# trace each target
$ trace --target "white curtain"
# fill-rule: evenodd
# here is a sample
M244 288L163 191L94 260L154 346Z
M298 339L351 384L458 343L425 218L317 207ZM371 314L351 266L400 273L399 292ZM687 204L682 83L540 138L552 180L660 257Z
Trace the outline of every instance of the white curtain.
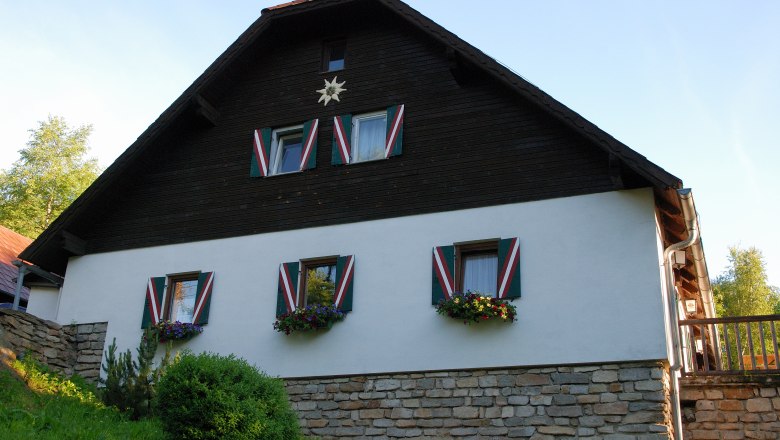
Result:
M360 120L358 130L358 149L356 159L360 161L379 159L384 158L384 153L386 126L386 121L385 117L377 117L375 118L369 118Z
M478 292L484 294L495 294L497 285L497 270L498 262L497 255L493 254L479 254L475 255L466 255L463 259L463 291Z
M171 321L179 321L185 323L191 323L193 317L195 305L195 301L197 290L197 280L185 281L176 282L174 286L174 291L173 310L171 316Z

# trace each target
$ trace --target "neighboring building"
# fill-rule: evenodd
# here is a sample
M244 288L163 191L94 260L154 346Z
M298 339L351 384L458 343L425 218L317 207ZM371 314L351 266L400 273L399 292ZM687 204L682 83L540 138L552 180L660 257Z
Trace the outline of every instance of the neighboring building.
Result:
M678 193L681 181L440 26L397 0L322 0L296 2L269 9L174 102L118 160L20 256L45 270L66 275L63 287L32 294L30 308L49 308L57 323L108 322L107 342L115 338L121 350L137 346L144 325L168 318L206 323L205 332L178 347L240 355L273 375L284 377L305 431L327 438L344 436L501 437L624 435L628 438L667 438L676 408L669 364L676 309L665 314L664 297L675 286L680 296L697 301L693 317L713 316L700 242L695 240L678 266L665 271L664 250L698 230L690 193ZM271 328L276 315L304 304L314 275L335 284L328 293L349 315L325 333L285 336ZM432 303L454 291L473 289L512 299L518 310L518 322L469 325L436 314Z
M13 261L17 260L17 255L28 246L29 246L32 240L0 225L0 308L11 308L13 304L17 283L18 268L13 265ZM22 311L26 308L29 296L29 288L22 286L19 305Z

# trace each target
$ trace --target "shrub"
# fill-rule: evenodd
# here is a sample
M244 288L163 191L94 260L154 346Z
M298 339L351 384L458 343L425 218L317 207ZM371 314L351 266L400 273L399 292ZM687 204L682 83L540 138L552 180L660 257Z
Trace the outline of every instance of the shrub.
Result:
M167 370L157 386L156 413L162 422L164 430L173 438L186 438L195 440L218 439L295 439L300 438L296 415L291 409L281 380L269 377L255 369L244 360L231 355L226 357L210 353L195 355L185 351Z

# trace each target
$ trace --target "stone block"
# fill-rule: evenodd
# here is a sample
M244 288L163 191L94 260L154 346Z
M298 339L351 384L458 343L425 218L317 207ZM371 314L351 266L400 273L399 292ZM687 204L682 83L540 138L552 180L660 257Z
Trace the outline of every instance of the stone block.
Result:
M594 404L593 409L594 413L600 415L622 415L628 413L628 402L612 402L614 403Z
M516 376L516 383L518 386L539 385L547 385L551 383L550 376L546 375L536 374L520 374Z
M553 417L578 417L583 415L583 411L582 407L578 406L550 406L545 409L546 414Z
M590 381L590 375L585 373L555 373L551 374L553 384L588 384Z
M593 372L591 378L592 382L597 383L609 383L618 381L618 371L614 370L598 370Z
M772 404L769 398L753 398L746 401L746 407L747 411L752 412L764 412L772 410Z
M476 418L479 417L479 412L478 408L467 406L457 407L453 408L453 417L464 419Z
M508 404L513 405L526 405L528 404L530 400L529 396L521 395L519 396L509 396L508 399Z
M605 425L605 421L604 417L598 416L584 416L579 418L579 425L587 427L600 427Z
M717 408L722 411L741 411L744 409L743 402L739 400L722 400L717 402ZM697 409L699 403L697 401Z
M374 386L375 391L387 391L399 389L401 386L400 380L396 379L383 379L375 381Z
M478 381L479 385L482 388L495 387L498 385L497 379L496 377L492 375L487 375L489 376L485 376L479 377Z
M628 381L637 381L650 379L651 373L650 368L624 368L619 370L618 377L619 375L619 380L623 382Z
M537 429L538 432L543 434L558 435L565 435L572 436L576 434L576 429L572 427L564 426L539 426Z
M577 401L577 396L566 394L559 394L553 396L553 403L556 405L574 405Z

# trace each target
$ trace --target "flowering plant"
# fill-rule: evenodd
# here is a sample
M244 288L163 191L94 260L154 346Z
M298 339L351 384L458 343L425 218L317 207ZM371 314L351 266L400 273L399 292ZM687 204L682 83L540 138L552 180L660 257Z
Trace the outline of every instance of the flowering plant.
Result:
M329 328L336 322L342 321L345 317L346 313L338 309L336 305L330 305L314 304L299 308L297 308L293 311L279 316L274 323L274 329L287 335L295 331L302 332L326 328Z
M507 301L488 296L484 296L477 292L454 293L449 300L440 300L436 307L436 313L456 319L462 319L464 324L477 323L481 321L493 319L498 319L511 322L516 320L516 307Z
M150 336L156 336L160 342L188 339L203 332L203 327L199 325L191 323L184 323L177 321L173 322L165 320L166 321L161 321L150 327Z

